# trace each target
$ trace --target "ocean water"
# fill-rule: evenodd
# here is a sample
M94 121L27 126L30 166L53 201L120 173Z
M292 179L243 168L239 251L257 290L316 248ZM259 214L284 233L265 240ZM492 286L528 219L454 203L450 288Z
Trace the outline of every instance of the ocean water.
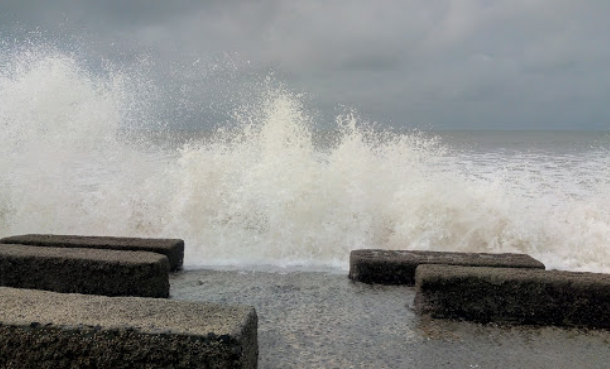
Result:
M178 110L160 115L156 108L163 88L140 74L114 67L93 68L70 54L27 48L2 54L0 63L0 236L25 233L48 233L183 238L186 243L185 267L258 268L347 269L349 251L358 248L411 249L483 252L526 252L546 263L549 268L610 273L610 135L605 132L425 132L374 125L350 111L325 122L304 103L304 98L275 82L258 85L256 98L246 99L226 113L231 119L197 125L172 125L170 121L184 119Z

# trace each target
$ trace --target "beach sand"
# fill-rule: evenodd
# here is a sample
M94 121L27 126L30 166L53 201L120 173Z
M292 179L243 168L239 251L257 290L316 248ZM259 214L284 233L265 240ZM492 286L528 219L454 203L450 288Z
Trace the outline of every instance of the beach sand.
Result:
M610 331L571 328L519 326L508 327L449 321L422 319L411 310L415 292L413 287L372 285L349 281L346 275L333 272L289 272L186 270L171 276L171 298L178 300L205 301L255 306L259 319L259 368L266 369L309 368L570 368L608 368L610 364Z

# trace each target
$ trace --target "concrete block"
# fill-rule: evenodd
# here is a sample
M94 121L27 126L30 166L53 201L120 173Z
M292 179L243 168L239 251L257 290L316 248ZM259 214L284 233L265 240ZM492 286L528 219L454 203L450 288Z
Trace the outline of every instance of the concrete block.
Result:
M437 318L461 319L482 322L498 322L516 324L579 326L610 328L610 275L604 274L557 271L548 271L536 269L518 269L437 265L422 265L417 268L416 277L416 285L415 310L419 313Z
M499 254L477 253L443 252L407 250L385 250L364 249L360 250L353 250L350 254L350 264L349 277L353 280L368 283L374 283L394 285L414 285L416 268L422 264L440 264L495 267L508 268L529 268L544 269L545 265L526 254L513 254L509 253Z
M78 248L105 249L136 251L145 251L152 252L164 255L168 258L171 271L180 269L183 264L184 254L184 241L179 239L128 238L122 237L85 236L69 235L53 235L30 234L7 237L0 239L0 243L11 244L21 244L35 246Z
M117 369L130 368L164 368L249 369L257 367L258 348L257 337L257 316L253 307L132 297L110 297L72 294L60 294L51 292L8 288L0 288L0 368L81 368Z
M0 248L0 286L37 289L68 293L79 293L118 296L169 297L169 264L166 257L156 253L94 249L63 248L2 244Z

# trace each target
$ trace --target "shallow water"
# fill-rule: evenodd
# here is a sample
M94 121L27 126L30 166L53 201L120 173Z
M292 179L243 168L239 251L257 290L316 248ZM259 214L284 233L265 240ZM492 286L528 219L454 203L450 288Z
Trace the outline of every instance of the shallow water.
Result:
M413 287L370 285L350 281L344 273L316 272L299 272L273 273L253 271L188 270L171 276L171 294L173 299L250 305L255 307L259 318L259 367L267 369L306 368L590 368L607 368L610 361L610 331L551 327L505 327L439 320L423 320L410 310L415 294Z

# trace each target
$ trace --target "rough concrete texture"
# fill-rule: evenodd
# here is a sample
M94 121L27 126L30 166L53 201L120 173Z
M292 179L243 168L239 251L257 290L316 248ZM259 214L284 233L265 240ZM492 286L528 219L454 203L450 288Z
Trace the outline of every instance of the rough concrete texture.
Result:
M210 369L233 368L237 369L256 368L258 352L257 335L257 316L253 307L130 297L109 297L72 294L60 294L44 291L4 288L0 288L0 368L203 368Z
M172 298L184 300L253 305L259 317L258 336L259 352L259 367L266 369L307 369L312 368L345 369L429 369L433 368L570 369L576 368L608 369L610 361L610 330L573 328L546 326L499 325L438 319L429 319L415 314L410 308L415 295L415 288L406 286L392 286L354 282L346 278L346 270L337 270L330 273L298 272L293 269L277 268L278 272L254 271L242 266L238 271L188 270L170 275Z
M184 241L179 239L126 238L120 237L85 236L67 235L53 235L29 234L8 237L0 239L0 243L11 244L20 244L36 246L76 248L109 249L135 251L147 251L165 255L168 259L170 264L170 270L173 271L180 269L183 264L184 252Z
M61 248L3 244L0 248L0 286L37 289L67 293L77 293L116 296L168 297L170 288L169 279L169 263L165 256L154 253L95 249Z
M462 319L483 322L502 322L516 324L556 325L565 326L583 326L603 328L610 328L610 275L602 274L536 270L537 269L514 269L436 265L423 265L417 268L415 308L418 313L438 318Z
M477 253L443 252L407 250L388 250L363 249L350 252L350 264L349 277L353 280L368 283L373 283L393 285L414 285L416 268L422 264L439 264L494 267L501 268L527 268L544 269L545 265L526 254L505 253L501 254Z

